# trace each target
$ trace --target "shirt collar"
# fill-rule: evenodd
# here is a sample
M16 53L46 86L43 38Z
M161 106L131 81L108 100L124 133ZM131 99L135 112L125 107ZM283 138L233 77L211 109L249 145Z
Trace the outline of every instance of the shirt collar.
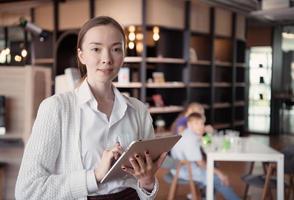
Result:
M76 90L77 95L78 97L78 101L79 105L81 105L93 100L95 100L96 101L94 96L91 90L90 89L89 85L86 78L82 83ZM126 95L121 94L117 88L113 86L113 91L116 99L118 103L122 105L125 104L135 109L134 105L131 103L129 97L124 96Z
M115 95L115 97L118 101L118 102L126 104L131 107L135 109L134 105L131 103L129 97L125 96L126 95L121 94L117 88L113 86L113 90Z
M76 90L77 95L78 97L78 101L79 105L81 105L85 103L86 103L91 100L95 100L95 97L93 95L92 91L91 91L87 81L87 77L82 83Z

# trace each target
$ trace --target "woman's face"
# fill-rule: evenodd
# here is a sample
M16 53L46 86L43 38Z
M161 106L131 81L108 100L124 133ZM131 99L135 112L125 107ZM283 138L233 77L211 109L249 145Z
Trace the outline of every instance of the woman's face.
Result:
M101 25L92 28L88 30L83 39L82 49L78 49L78 56L82 64L86 65L88 81L97 83L98 82L104 83L112 81L117 75L120 68L123 64L124 54L124 39L121 33L114 26L110 25Z

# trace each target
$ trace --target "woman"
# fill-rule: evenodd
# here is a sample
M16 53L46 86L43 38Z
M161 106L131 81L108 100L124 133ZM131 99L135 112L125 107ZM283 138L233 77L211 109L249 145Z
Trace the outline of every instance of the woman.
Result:
M158 182L155 177L155 173L165 158L165 152L156 162L152 162L148 151L143 155L137 154L130 158L131 167L121 166L130 176L103 183L99 183L110 168L112 163L133 140L155 137L151 117L143 103L133 98L123 96L112 84L113 79L117 76L119 70L122 65L125 54L125 34L119 23L109 17L97 17L85 23L78 34L77 51L82 81L81 85L73 91L59 95L55 95L45 100L41 104L33 127L31 136L25 150L16 186L16 199L139 199L154 199L158 188Z

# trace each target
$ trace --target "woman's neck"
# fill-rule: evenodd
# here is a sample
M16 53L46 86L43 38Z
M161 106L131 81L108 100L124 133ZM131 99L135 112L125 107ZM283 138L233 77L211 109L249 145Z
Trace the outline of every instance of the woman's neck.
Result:
M92 82L88 80L87 80L91 90L96 100L99 102L99 101L103 101L114 100L114 95L112 87L112 83L110 82Z

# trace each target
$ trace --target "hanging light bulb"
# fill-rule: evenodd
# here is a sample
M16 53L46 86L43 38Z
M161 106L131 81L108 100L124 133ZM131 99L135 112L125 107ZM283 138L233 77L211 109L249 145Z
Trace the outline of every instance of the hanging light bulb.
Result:
M143 43L141 42L137 42L136 45L136 50L138 53L142 53L143 51Z
M135 26L132 25L128 27L128 31L131 32L135 32Z
M143 40L143 34L141 33L137 33L136 35L136 39L140 41L141 40Z
M22 58L21 56L17 55L15 55L14 60L17 62L21 62Z
M24 57L24 59L27 55L28 54L26 49L23 49L21 52L22 57Z
M154 41L158 41L160 38L159 31L160 31L158 26L154 26L153 29L153 39Z
M158 33L154 33L153 35L153 39L154 41L158 41L160 38L159 34Z
M134 32L130 32L128 36L128 37L130 41L134 41L136 38L136 36Z
M135 43L133 42L129 42L128 45L129 49L134 49Z
M154 26L153 29L153 33L159 33L159 27L158 26Z

